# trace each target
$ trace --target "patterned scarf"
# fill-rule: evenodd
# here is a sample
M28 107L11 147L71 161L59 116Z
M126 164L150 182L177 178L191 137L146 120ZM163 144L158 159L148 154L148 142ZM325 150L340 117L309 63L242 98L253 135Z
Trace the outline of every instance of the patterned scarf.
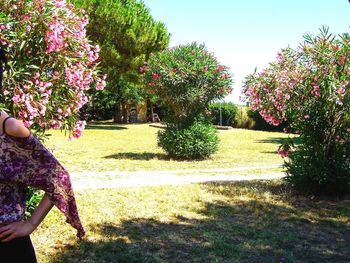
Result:
M70 224L78 230L77 235L80 239L85 233L79 217L69 174L66 169L62 166L49 150L40 142L36 135L31 132L29 136L21 138L12 136L7 134L1 137L0 150L1 159L0 166L0 181L6 181L21 184L42 190L46 193L51 201L66 217L66 222Z

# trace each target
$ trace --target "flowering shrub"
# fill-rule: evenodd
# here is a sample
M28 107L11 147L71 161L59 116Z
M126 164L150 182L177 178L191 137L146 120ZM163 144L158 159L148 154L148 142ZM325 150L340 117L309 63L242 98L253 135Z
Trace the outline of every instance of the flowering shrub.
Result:
M283 157L290 157L285 164L287 168L287 180L299 189L307 191L334 193L350 191L350 135L349 131L350 93L349 85L350 77L350 38L347 34L337 38L328 32L328 28L323 28L320 35L314 37L307 35L303 44L295 50L289 48L281 51L278 55L277 61L261 72L253 74L247 77L245 83L245 94L249 99L253 109L258 111L265 120L271 124L278 125L283 121L288 121L291 128L300 134L300 143L294 147L291 143L285 143L280 147L279 152Z
M75 10L73 6L64 0L5 0L0 3L0 48L5 50L8 61L7 65L3 64L6 69L1 90L0 106L9 110L23 121L26 126L43 133L47 128L70 130L70 137L79 138L85 123L78 121L78 110L90 100L85 92L94 86L97 90L102 90L106 84L104 78L98 74L97 65L99 47L91 45L86 36L85 28L88 22L88 17L81 11Z
M140 68L140 73L144 74L145 78L145 85L148 92L155 95L167 105L169 111L167 115L167 122L179 124L192 123L198 115L205 114L210 115L209 110L209 103L216 99L221 99L231 92L232 78L227 67L220 65L216 58L212 54L208 52L205 46L194 43L172 48L159 53L151 57L150 61Z
M150 61L140 68L140 73L144 74L145 84L147 92L157 97L167 108L165 119L168 127L165 131L158 134L159 144L170 156L174 157L191 159L207 157L217 150L218 139L210 124L207 123L211 121L211 114L209 110L209 105L213 100L224 98L231 90L232 79L227 67L220 65L214 56L206 50L205 45L191 44L175 47L159 53L151 57Z

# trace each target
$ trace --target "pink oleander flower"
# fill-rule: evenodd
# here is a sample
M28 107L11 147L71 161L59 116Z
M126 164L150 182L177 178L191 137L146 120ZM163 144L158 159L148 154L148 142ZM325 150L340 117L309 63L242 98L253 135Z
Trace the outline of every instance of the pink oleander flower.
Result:
M277 151L279 155L283 158L284 158L288 157L289 153L288 151L281 149L280 149Z
M219 73L223 71L224 69L225 68L221 65L220 64L217 68L217 72L219 72Z
M157 73L153 73L152 77L153 77L154 80L158 80L159 78L159 74Z
M337 91L338 94L343 95L345 92L345 87L343 86L341 86Z
M142 74L144 74L146 72L146 68L147 67L143 66L139 68L139 72Z
M73 136L74 138L78 138L81 137L82 133L82 131L83 131L86 124L86 121L78 121L76 124L76 125L73 130Z
M313 90L311 92L313 96L318 97L320 96L320 87L318 85L314 85L313 88Z

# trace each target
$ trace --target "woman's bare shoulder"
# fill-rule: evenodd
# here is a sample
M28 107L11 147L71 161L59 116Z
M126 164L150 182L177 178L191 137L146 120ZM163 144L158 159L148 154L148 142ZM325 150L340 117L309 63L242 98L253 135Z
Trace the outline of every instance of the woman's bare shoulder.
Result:
M6 121L5 128L6 133L12 136L21 137L28 137L30 134L30 132L28 128L26 127L25 126L22 121L15 118L10 118Z

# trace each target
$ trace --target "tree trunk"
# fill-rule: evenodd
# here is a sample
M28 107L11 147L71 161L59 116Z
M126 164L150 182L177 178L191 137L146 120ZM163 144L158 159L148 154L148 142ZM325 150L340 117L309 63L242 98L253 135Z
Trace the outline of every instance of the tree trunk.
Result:
M127 123L128 119L128 115L127 106L124 102L122 105L122 114L123 118L122 119L123 123Z
M122 105L118 102L116 102L114 114L114 123L121 123L122 121L121 106Z
M153 105L150 101L151 116L151 122L154 123L155 122L154 117Z

